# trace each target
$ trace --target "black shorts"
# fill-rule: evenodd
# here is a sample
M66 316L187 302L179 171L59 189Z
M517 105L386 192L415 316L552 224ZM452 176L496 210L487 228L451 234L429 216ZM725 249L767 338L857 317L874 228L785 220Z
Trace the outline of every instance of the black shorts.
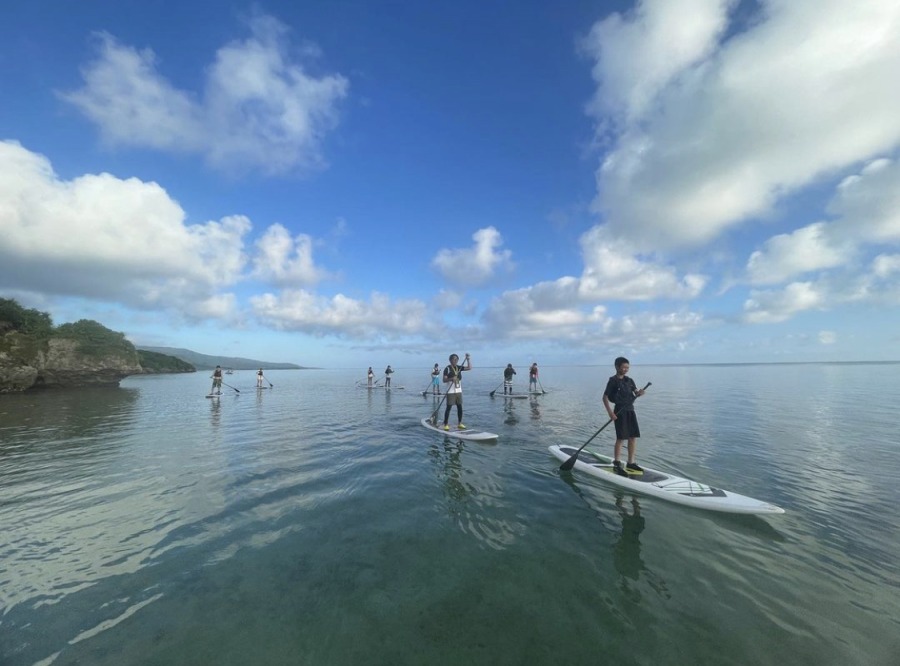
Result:
M617 440L621 440L640 437L640 431L635 411L631 410L627 410L617 414L617 418L614 422Z

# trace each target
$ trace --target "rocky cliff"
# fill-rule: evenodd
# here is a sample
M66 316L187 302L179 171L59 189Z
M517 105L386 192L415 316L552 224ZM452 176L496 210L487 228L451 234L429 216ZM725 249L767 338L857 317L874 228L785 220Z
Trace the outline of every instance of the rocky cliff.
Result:
M143 373L135 348L118 346L99 350L95 347L85 350L84 345L75 340L59 337L40 340L17 332L11 332L0 336L0 392L16 392L42 388L66 388L100 386L117 386L122 379L130 375Z

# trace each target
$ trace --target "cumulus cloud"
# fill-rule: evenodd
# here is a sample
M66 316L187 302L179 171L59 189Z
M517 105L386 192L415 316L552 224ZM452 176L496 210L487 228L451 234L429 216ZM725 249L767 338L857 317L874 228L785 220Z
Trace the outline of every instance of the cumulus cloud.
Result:
M702 244L748 219L768 214L779 200L819 179L888 151L900 143L900 87L895 84L900 65L900 4L887 0L847 3L841 0L768 0L760 3L760 15L745 27L729 25L729 11L736 3L713 0L640 1L637 11L627 16L613 15L597 25L587 38L587 50L595 55L598 95L591 107L601 132L613 122L617 132L597 174L598 196L593 204L616 232L648 249ZM637 53L637 63L647 62L646 72L637 64L625 75L617 68ZM659 25L677 25L688 20L686 29L671 36ZM680 19L662 23L672 13Z
M193 317L222 316L234 308L233 298L219 294L219 288L237 283L247 262L243 250L243 238L251 229L250 221L244 216L231 216L202 224L186 225L184 212L158 184L116 177L109 174L86 175L67 181L59 179L47 158L29 151L16 142L0 141L0 287L102 299L142 308L171 308Z
M519 340L551 340L564 344L575 344L587 348L622 345L636 347L646 347L676 342L684 339L705 325L703 315L693 312L677 312L669 313L643 312L617 317L612 316L605 305L582 305L575 299L565 297L566 290L575 286L571 280L562 280L555 283L545 283L532 287L506 292L491 302L482 319L487 333L493 338Z
M782 234L772 237L766 242L763 250L753 252L749 259L747 269L751 283L757 285L778 284L799 274L843 265L847 260L849 255L847 248L837 246L828 234L829 226L820 222L799 229L789 234Z
M177 89L158 71L159 63L153 51L125 46L105 32L97 36L97 58L82 68L84 87L61 95L98 126L104 140L111 145L145 147L158 150L201 154L214 167L229 171L257 169L271 175L319 167L323 164L320 148L323 137L338 123L337 104L347 94L349 82L340 75L313 76L293 56L286 25L269 16L259 15L250 20L251 37L222 46L207 69L204 89L199 93Z
M513 270L512 254L510 250L501 249L503 242L502 236L496 228L491 226L476 231L472 236L474 243L472 248L450 249L441 249L432 260L432 267L450 282L463 286L477 286L485 284L499 271L507 272Z
M827 221L820 221L786 234L779 234L767 240L761 249L752 253L747 264L747 275L750 283L756 285L769 285L780 284L809 272L849 267L868 247L900 240L900 164L890 159L879 158L867 164L857 173L843 178L826 210L835 217Z
M385 294L373 293L369 302L354 299L341 294L331 297L325 297L303 289L287 289L276 295L269 293L249 298L255 317L280 330L299 331L319 336L334 335L363 339L378 335L399 336L419 334L430 331L434 325L428 308L425 303L415 299L392 300Z
M256 241L257 253L253 260L255 276L279 286L312 286L328 276L328 272L316 266L313 257L313 240L308 234L299 234L292 238L290 232L280 224L271 225L261 238Z
M710 54L717 45L719 38L727 26L727 11L737 0L645 0L637 5L628 17L615 13L596 23L582 43L583 50L596 61L591 74L600 88L588 108L591 114L600 117L622 115L626 122L642 118L660 90L681 72Z
M671 298L692 298L698 295L706 285L707 277L697 274L690 274L678 279L674 268L640 258L628 242L612 236L604 226L596 226L581 237L582 252L585 268L578 286L579 296L582 300L603 299L630 300L648 300L662 297Z
M744 308L745 313L744 318L748 323L775 323L785 321L795 314L813 308L823 308L826 303L826 298L820 286L811 282L794 282L779 290L752 291L750 298L745 301Z
M900 241L900 163L892 159L878 158L865 165L859 173L848 176L839 185L835 196L827 207L828 212L837 218L835 233L847 238L869 243L895 242Z

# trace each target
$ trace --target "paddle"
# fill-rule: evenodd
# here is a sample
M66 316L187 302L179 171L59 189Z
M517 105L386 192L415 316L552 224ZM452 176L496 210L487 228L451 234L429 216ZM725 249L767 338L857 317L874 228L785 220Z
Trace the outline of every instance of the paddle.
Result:
M546 392L543 387L541 382L540 381L539 377L538 380L538 384L540 387L542 395L543 394L547 393Z
M444 393L441 399L438 404L438 405L432 413L430 420L433 425L437 426L437 415L442 405L448 394Z
M493 398L496 391L499 390L500 387L504 385L505 381L505 379L502 383L492 391L491 391L489 395Z
M433 383L433 379L429 379L429 383L426 387L426 389L421 392L423 396L423 397L427 397L428 391L432 387Z
M234 387L222 382L224 386L226 386L234 390L238 393L240 393L240 391Z
M561 465L559 469L562 471L568 471L573 468L580 452L615 419L611 418L583 444L579 448L572 456ZM644 391L652 384L649 382L640 390Z
M268 383L270 388L274 388L274 386L263 374L263 379Z

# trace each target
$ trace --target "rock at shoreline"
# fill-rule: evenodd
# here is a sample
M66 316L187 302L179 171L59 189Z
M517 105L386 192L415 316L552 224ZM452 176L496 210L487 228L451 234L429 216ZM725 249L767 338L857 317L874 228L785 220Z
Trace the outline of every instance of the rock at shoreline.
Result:
M136 350L119 347L100 350L93 348L87 353L78 341L59 337L37 340L31 336L13 332L0 337L0 393L15 392L44 388L72 388L117 386L126 376L143 373Z

